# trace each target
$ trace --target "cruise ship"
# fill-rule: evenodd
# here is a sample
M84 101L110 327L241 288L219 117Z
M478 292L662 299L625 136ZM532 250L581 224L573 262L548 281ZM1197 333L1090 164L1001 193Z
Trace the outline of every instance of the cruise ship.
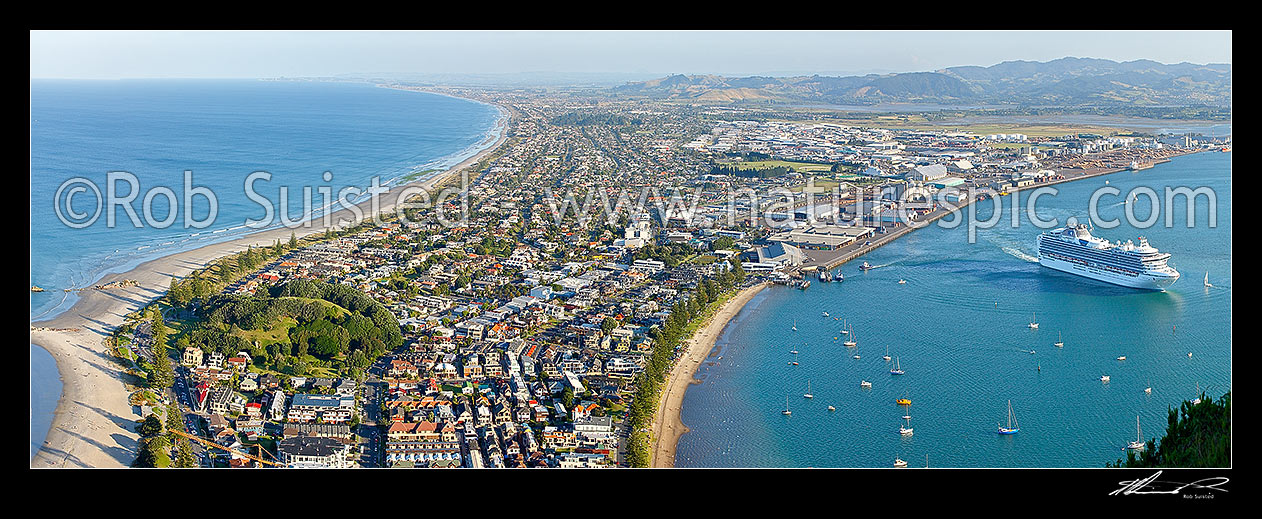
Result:
M1148 244L1146 238L1140 236L1138 246L1129 241L1123 244L1092 236L1084 223L1073 227L1064 227L1045 232L1038 237L1039 261L1043 266L1105 282L1133 288L1163 291L1181 276L1175 269L1167 265L1170 254L1160 252Z

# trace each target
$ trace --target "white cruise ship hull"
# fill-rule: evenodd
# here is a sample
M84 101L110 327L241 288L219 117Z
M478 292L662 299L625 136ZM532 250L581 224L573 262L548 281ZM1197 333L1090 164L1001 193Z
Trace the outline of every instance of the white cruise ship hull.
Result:
M1039 261L1041 265L1060 271L1104 282L1131 288L1163 291L1177 280L1180 275L1176 272L1171 274L1151 273L1139 274L1133 276L1093 266L1065 261L1041 255Z

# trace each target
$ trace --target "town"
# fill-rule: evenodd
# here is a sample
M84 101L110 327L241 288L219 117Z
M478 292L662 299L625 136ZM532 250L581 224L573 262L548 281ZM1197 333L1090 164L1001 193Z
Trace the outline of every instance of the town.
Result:
M646 467L659 388L693 326L734 292L760 283L805 280L807 272L827 270L893 237L981 189L1001 196L1020 189L1125 169L1141 170L1178 154L1229 149L1230 140L1113 131L979 133L950 127L905 129L866 125L788 109L747 109L608 97L580 89L543 93L526 90L434 89L395 84L388 87L433 91L495 104L511 114L505 143L469 169L468 185L459 186L469 205L458 227L443 224L431 208L411 208L360 224L246 251L173 283L165 297L136 314L113 336L115 356L133 377L133 402L142 409L140 466L256 467ZM609 199L625 202L612 211L597 207Z

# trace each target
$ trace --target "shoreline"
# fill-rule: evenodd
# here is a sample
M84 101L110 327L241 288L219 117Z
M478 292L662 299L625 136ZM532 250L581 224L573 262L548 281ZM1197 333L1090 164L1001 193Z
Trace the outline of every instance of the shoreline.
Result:
M657 413L654 419L652 457L650 466L654 468L673 468L678 440L690 430L682 422L681 412L683 400L687 387L694 383L695 374L714 346L720 333L753 296L771 282L764 282L746 289L726 302L694 336L688 339L686 352L672 368L657 407ZM817 265L830 270L859 257L946 216L950 212L942 212L923 221L924 225L902 227L878 239L871 245ZM1078 171L1072 176L1030 186L1013 188L1008 191L1009 196L1022 190L1092 178L1127 171L1127 168L1087 168ZM1158 163L1164 163L1181 156L1196 154L1199 150L1166 157ZM971 200L959 208L966 207L978 200ZM699 341L705 348L693 348ZM796 270L810 265L805 263ZM686 365L691 366L686 370L682 369Z
M55 359L62 387L51 425L31 462L30 467L128 467L134 458L139 439L132 429L138 414L128 402L129 393L123 381L123 372L113 361L102 341L123 322L126 315L145 306L165 293L172 279L179 279L222 258L245 250L250 246L269 246L276 240L286 241L291 233L301 238L337 227L340 220L354 222L352 209L344 208L331 213L328 228L319 217L307 226L294 229L283 227L264 229L233 239L148 260L125 272L105 274L92 285L112 283L128 279L137 280L136 286L106 290L85 290L71 307L51 318L30 321L30 342L48 352ZM495 142L440 174L392 186L378 199L381 212L391 212L400 202L401 191L414 187L431 190L501 148L506 141L513 114L505 107L492 104L500 109L501 116L494 127L499 133ZM371 199L355 205L364 215L371 215Z
M674 466L676 445L680 437L690 430L682 422L681 411L687 387L695 383L695 373L713 349L719 336L736 314L740 312L750 300L770 283L763 282L742 290L723 304L695 334L685 342L685 352L673 366L659 400L654 420L653 437L653 451L650 466L654 468L670 468Z

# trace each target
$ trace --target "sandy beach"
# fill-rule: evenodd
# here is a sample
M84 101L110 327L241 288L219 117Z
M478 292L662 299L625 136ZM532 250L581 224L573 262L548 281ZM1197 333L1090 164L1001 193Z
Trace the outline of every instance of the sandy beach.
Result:
M681 436L688 431L680 416L683 400L688 386L694 383L694 374L709 355L721 333L731 319L759 292L768 285L764 282L744 289L725 303L685 344L685 352L672 369L662 393L654 421L653 437L654 443L651 466L655 468L669 468L674 466L676 444Z
M30 341L50 352L56 361L63 387L48 435L31 462L31 467L127 467L133 461L138 445L137 435L133 431L134 421L140 418L139 409L130 406L120 369L111 361L103 339L124 321L124 316L141 308L165 293L172 278L182 278L222 257L243 251L252 246L269 246L277 240L287 241L292 233L300 237L326 231L321 218L308 227L268 229L232 240L151 260L127 272L105 275L96 285L126 280L137 280L137 286L105 290L89 289L82 291L73 306L55 318L31 323ZM429 190L496 150L506 141L509 112L504 108L505 117L498 122L499 138L494 144L446 171L427 180L393 186L380 197L380 210L389 212L397 205L403 186L417 186ZM355 217L349 208L332 214L334 227L340 219L350 221ZM370 200L358 205L366 216L370 214Z

